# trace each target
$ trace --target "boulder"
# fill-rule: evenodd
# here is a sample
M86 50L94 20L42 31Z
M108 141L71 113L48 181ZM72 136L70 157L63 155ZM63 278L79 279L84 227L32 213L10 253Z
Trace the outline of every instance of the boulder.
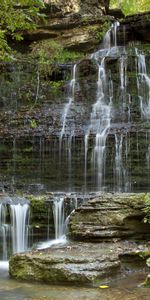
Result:
M9 266L9 270L10 276L20 280L42 282L50 284L63 284L89 286L98 286L111 280L128 274L127 273L140 268L143 270L145 262L142 256L142 251L148 251L149 247L146 243L141 243L141 245L131 242L124 241L126 242L104 243L86 243L76 242L78 243L71 242L61 247L45 249L46 250L38 250L26 253L18 254L13 255L10 259Z

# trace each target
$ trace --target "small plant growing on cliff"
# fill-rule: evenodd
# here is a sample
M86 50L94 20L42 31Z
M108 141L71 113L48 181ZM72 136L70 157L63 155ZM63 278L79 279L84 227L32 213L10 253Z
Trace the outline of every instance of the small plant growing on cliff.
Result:
M110 27L110 22L106 22L102 25L102 29L99 31L97 31L96 36L99 41L102 41L106 33Z
M150 223L150 194L147 194L144 199L145 204L145 208L143 210L144 213L146 214L144 218L144 223Z
M83 54L81 53L76 52L72 51L69 51L63 48L63 46L59 43L54 41L48 40L44 41L39 42L37 45L36 44L32 50L32 57L37 59L37 62L40 70L44 76L49 75L50 75L55 68L55 71L59 63L65 63L70 61L74 61L78 60L83 57Z
M37 123L35 119L32 119L30 122L30 126L33 130L34 129L37 127Z

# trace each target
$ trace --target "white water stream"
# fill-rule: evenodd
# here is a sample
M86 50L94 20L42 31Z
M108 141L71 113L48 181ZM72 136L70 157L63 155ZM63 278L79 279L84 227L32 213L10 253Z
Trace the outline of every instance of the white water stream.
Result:
M68 115L69 112L72 104L74 100L75 92L76 76L76 70L77 66L78 65L74 64L72 74L72 79L70 80L69 87L69 94L68 101L65 105L64 109L62 113L62 117L63 121L62 128L60 134L59 142L60 144L60 150L61 148L62 139L65 133L65 128Z
M0 238L1 236L0 243L0 255L1 265L8 265L7 260L12 253L14 253L23 252L27 250L28 246L28 222L29 216L28 214L29 206L26 202L26 204L20 204L0 203ZM11 198L10 197L9 202L11 201L12 202Z
M150 78L147 73L145 57L145 54L139 52L137 48L135 48L135 51L137 59L137 85L140 102L141 112L143 117L149 120L150 118Z
M11 225L12 237L13 249L13 253L23 252L27 250L27 243L28 239L27 234L27 226L28 220L27 222L27 217L29 206L28 204L21 205L20 203L16 205L10 205L11 217Z

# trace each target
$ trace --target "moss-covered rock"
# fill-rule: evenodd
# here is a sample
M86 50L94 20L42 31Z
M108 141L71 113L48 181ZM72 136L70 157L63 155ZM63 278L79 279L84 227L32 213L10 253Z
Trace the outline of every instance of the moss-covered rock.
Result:
M23 254L16 254L10 258L9 267L9 271L11 276L19 280L23 280L41 282L52 284L62 284L99 286L102 283L110 281L118 276L122 276L127 275L127 273L144 267L145 261L144 259L136 253L149 250L148 245L145 243L137 244L130 241L126 242L106 243L71 243L71 242L64 246L58 247L54 249L41 250Z
M54 228L53 207L52 209L53 203L53 197L50 193L50 195L42 195L38 196L34 195L28 195L27 198L29 200L30 206L30 229L29 236L31 233L31 240L35 243L46 239L47 238L54 238L55 231ZM48 234L49 236L46 235Z
M150 267L150 251L148 254L149 257L146 262L148 267Z
M148 274L144 283L145 288L146 287L150 287L150 274Z

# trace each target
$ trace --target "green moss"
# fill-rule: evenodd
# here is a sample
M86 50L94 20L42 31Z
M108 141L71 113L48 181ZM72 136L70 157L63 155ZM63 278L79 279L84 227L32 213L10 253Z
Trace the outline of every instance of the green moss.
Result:
M110 22L105 22L102 26L101 31L98 31L96 37L97 35L97 39L100 41L102 41L103 38L110 27Z
M50 75L55 68L55 71L58 65L59 64L66 63L72 61L76 61L82 58L83 57L83 53L66 50L60 43L54 41L48 40L44 41L42 41L35 45L32 51L31 57L37 60L37 62L39 69L42 73L44 75Z
M103 39L103 38L110 27L111 23L109 21L105 21L103 24L97 25L91 25L89 31L100 43Z
M51 201L50 202L51 195L47 196L47 195L38 196L30 195L31 196L27 196L27 198L30 202L30 222L32 225L33 226L38 226L38 227L42 226L46 224L47 227L47 222L48 214L50 218L53 218L53 215Z
M30 126L33 130L34 129L37 127L37 123L35 119L32 119L30 122Z
M137 253L141 258L146 259L150 257L150 251L141 251L137 252Z
M143 212L146 214L144 218L144 223L150 223L150 194L146 194L144 198L144 202L145 206L143 209Z
M63 86L64 82L65 81L62 80L58 81L50 81L50 86L51 86L53 90L54 91L52 92L57 94L62 86Z
M129 203L129 205L130 203L132 207L137 208L138 208L139 205L144 205L145 197L146 194L144 193L139 193L141 194L136 194L132 196L128 197Z
M143 285L146 287L150 287L150 274L148 274L145 281Z

